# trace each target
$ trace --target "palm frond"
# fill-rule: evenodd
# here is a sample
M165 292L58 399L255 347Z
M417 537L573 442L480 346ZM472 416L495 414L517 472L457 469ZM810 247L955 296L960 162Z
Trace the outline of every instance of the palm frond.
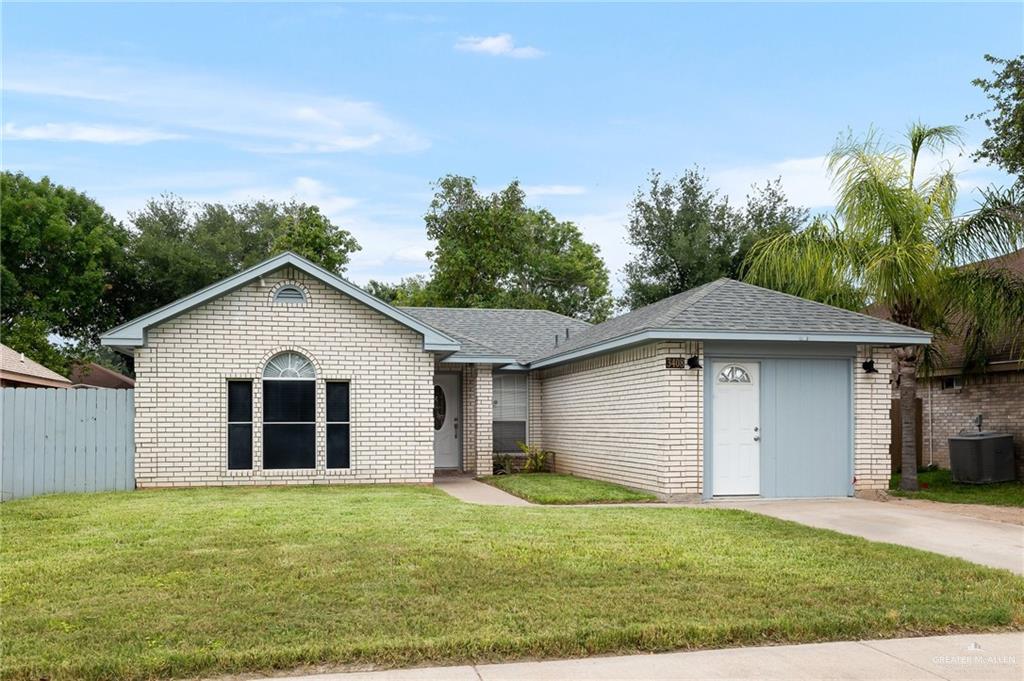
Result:
M743 265L743 279L751 283L852 310L861 310L866 303L857 284L856 275L860 268L860 249L847 232L840 230L835 222L817 218L808 228L797 232L784 232L759 241L749 251Z
M946 278L946 294L951 306L954 320L951 330L964 345L966 367L975 369L984 367L993 348L993 343L1009 339L1011 355L1020 357L1021 343L1024 338L1024 277L990 262L958 268Z
M1024 193L1018 186L1002 189L995 187L982 190L982 201L979 208L958 219L949 221L938 235L936 240L947 262L960 265L1006 254L1024 247Z
M938 126L928 126L917 120L909 126L906 134L910 151L909 186L913 187L917 163L920 153L924 149L940 152L944 149L946 144L962 144L963 132L959 126L952 125Z
M871 132L864 141L849 139L838 142L828 156L827 167L832 177L832 185L837 190L836 213L844 219L847 227L879 239L899 238L900 228L906 221L907 214L915 212L914 197L904 186L904 173L905 155L894 147L883 147L875 134Z

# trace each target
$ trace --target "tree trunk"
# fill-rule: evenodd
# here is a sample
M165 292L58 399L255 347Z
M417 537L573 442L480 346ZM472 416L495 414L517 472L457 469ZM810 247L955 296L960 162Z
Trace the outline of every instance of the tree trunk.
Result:
M917 358L916 348L911 347L897 349L896 353L899 365L899 375L900 415L902 432L901 475L900 489L906 491L915 491L919 489L917 477L917 443L916 394L917 382L916 378Z

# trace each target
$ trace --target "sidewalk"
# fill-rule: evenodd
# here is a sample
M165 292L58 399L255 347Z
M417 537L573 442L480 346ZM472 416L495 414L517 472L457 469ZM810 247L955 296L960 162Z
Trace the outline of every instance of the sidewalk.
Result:
M300 678L310 681L623 681L629 680L666 681L709 679L747 679L789 681L830 679L875 681L896 680L1019 680L1024 677L1024 631L999 634L960 635L857 642L845 642L716 650L548 661L418 668L401 670L314 675Z
M435 476L434 483L435 487L466 503L485 505L512 506L534 506L530 502L467 476L450 475Z

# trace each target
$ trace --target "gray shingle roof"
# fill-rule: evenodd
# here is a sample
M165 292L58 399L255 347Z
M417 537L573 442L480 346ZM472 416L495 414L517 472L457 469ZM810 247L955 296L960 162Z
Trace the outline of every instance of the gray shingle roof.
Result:
M592 327L588 323L545 310L457 308L401 307L402 311L435 328L442 330L462 342L462 349L453 356L501 355L511 357L518 361L524 362L531 357L539 355L554 347L554 339L557 334L563 341L568 327L570 339Z
M676 331L690 333L699 340L702 333L842 335L847 336L880 336L905 338L909 342L927 342L928 334L902 325L729 279L719 279L591 327L557 348L549 346L547 351L529 358L531 362L546 359L646 331Z

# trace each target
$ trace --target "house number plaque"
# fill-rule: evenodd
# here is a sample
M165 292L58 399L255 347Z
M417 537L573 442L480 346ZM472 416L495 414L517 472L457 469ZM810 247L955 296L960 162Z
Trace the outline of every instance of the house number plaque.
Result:
M665 365L667 369L687 369L687 358L683 357L667 357L665 360Z

